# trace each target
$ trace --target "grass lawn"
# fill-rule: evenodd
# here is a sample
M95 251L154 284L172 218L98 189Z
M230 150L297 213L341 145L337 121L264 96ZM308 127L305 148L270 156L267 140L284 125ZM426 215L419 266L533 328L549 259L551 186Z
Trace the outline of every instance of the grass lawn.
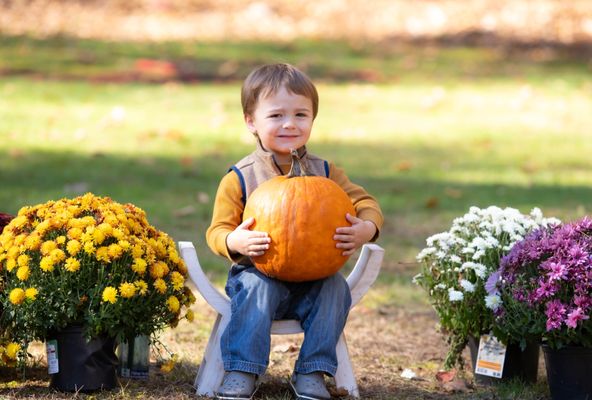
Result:
M0 79L0 211L16 214L20 207L89 191L123 202L132 202L146 211L150 222L176 239L194 241L203 265L217 284L223 285L228 264L210 254L204 238L218 181L231 164L253 149L253 139L244 127L240 107L240 83L232 78L244 73L243 66L280 59L310 65L310 74L319 81L320 109L309 147L312 152L343 166L351 178L377 197L386 219L379 243L387 251L382 274L362 306L377 318L398 309L425 314L434 322L426 295L409 282L419 269L414 257L430 235L448 229L453 218L465 213L470 206L512 206L524 212L539 206L546 215L571 220L591 212L592 184L590 179L592 144L588 131L592 123L592 81L589 64L559 57L547 62L534 62L523 54L505 60L497 50L473 48L384 48L384 55L376 45L364 49L347 45L308 42L294 47L256 43L219 45L170 43L157 46L68 41L64 39L41 41L25 38L1 38L0 69L6 73ZM238 64L228 79L157 84L131 80L122 83L76 79L80 77L125 73L137 57L200 60L226 56ZM181 362L177 376L157 378L178 385L188 393L198 355L194 352ZM203 349L209 327L181 328L181 336L165 333L175 346L190 342ZM545 387L499 389L506 398L539 398ZM404 364L395 358L382 362L398 376L397 368L418 367ZM112 397L133 398L141 390L134 384ZM429 373L438 369L444 354L420 367ZM412 387L398 393L399 398L422 398ZM491 398L489 389L469 395ZM286 396L267 389L269 399ZM209 323L212 315L205 310L201 322ZM377 392L367 398L390 398ZM219 73L220 64L211 63L212 71ZM368 71L377 71L378 76L368 80Z

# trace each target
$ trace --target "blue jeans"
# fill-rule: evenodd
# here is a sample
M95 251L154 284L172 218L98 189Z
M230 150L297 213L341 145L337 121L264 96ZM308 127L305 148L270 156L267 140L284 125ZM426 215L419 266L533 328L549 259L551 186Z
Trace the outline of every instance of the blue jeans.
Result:
M348 285L342 275L338 273L330 277L316 281L297 283L286 282L267 277L252 266L234 265L230 271L225 290L231 300L231 318L221 337L221 349L225 371L239 371L263 375L268 365L271 339L270 331L273 320L288 319L295 319L300 321L304 334L304 338L294 372L304 374L321 371L333 376L337 368L336 345L345 325L351 303L351 297Z

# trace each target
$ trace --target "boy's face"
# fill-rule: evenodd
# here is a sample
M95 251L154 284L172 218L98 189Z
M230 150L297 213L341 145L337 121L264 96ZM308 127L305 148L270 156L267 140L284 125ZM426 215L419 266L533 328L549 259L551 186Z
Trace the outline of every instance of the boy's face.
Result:
M307 97L289 92L285 87L281 87L278 91L263 98L259 98L253 114L245 116L245 121L249 130L253 133L258 135L264 148L274 154L278 163L290 163L290 151L306 144L310 136L313 123L313 112L312 101Z

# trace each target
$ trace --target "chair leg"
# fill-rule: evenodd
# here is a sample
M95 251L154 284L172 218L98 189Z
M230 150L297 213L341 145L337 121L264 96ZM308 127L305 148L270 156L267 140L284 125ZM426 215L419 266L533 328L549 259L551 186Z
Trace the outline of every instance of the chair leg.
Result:
M224 371L220 343L222 334L229 322L229 318L218 314L217 318L212 329L204 354L204 356L200 365L195 379L194 386L198 395L212 397L223 381Z
M336 387L346 389L352 397L359 398L359 392L352 366L344 334L342 333L337 344L336 349L338 363L338 367L334 378L335 380Z

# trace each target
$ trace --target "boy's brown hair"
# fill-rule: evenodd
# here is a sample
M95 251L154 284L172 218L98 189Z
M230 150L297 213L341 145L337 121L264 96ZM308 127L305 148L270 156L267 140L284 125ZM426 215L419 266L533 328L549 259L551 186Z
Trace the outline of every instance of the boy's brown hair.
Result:
M307 75L292 65L283 63L269 64L261 66L252 71L247 77L244 82L241 91L241 101L244 115L252 116L259 99L275 93L283 86L289 91L295 94L305 96L311 100L313 108L313 120L318 112L318 94L315 86Z

